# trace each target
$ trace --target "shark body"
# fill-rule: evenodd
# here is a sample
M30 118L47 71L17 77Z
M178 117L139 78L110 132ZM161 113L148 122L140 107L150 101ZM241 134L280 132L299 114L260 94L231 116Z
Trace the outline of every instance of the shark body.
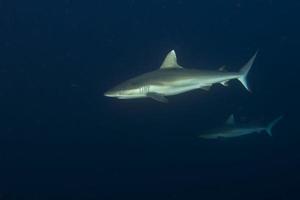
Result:
M247 83L246 77L256 57L257 52L242 68L239 72L225 72L222 68L217 71L190 69L184 68L177 63L177 59L175 51L173 49L165 58L160 68L157 70L143 74L134 78L128 80L118 85L104 94L106 96L111 97L115 97L119 99L148 98L146 97L162 102L167 102L166 96L170 96L179 94L196 89L201 89L208 90L213 84L220 83L227 86L227 82L233 79L238 79L244 86L248 90L250 90Z
M200 134L198 137L206 139L211 139L228 138L237 137L247 135L249 134L262 132L266 131L269 136L272 136L272 130L275 125L282 119L282 115L267 125L264 125L260 123L258 123L236 124L233 115L231 115L226 122L222 127L213 129L208 131L204 134Z

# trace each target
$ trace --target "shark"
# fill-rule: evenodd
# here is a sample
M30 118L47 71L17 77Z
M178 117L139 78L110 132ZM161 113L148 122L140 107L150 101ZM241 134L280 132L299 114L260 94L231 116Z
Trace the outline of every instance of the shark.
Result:
M202 89L208 91L212 85L219 83L227 87L229 80L238 79L249 92L250 90L247 80L247 76L253 64L257 54L257 51L246 64L237 72L229 72L225 70L223 66L217 70L209 70L191 69L185 68L178 64L175 50L171 50L166 56L159 69L149 72L140 75L123 82L104 93L104 96L122 99L150 98L160 102L167 103L168 101L167 96L171 96L197 89Z
M209 130L206 133L198 135L199 138L208 139L209 139L230 138L242 136L254 133L266 132L269 136L272 136L272 130L275 125L284 117L280 116L268 124L267 125L261 124L263 123L253 122L244 124L240 124L236 123L233 115L230 115L230 116L227 120L223 126Z

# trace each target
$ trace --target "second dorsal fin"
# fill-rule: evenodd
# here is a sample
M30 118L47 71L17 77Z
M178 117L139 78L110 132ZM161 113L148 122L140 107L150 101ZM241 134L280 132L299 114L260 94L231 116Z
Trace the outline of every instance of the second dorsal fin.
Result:
M234 115L232 113L227 120L226 123L226 124L230 125L234 125L235 123Z
M226 65L221 66L218 70L221 71L226 71L226 67L227 69Z
M165 58L160 68L161 69L175 69L175 68L179 69L179 68L181 69L182 67L177 63L177 59L176 54L174 50L173 50L169 52Z

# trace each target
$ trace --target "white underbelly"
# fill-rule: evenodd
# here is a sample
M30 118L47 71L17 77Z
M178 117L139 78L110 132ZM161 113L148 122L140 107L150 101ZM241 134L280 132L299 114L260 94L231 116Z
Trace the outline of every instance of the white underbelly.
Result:
M182 93L193 90L198 89L202 87L205 87L205 85L195 84L188 84L190 85L178 86L152 86L150 90L157 93L164 94L166 96L176 95Z
M219 82L227 81L233 78L236 78L233 76L229 76L231 77L219 77L207 79L201 79L197 78L181 80L167 83L163 84L151 85L149 89L150 92L153 92L163 94L166 96L170 95L174 95L178 94L197 89L204 87L210 86L216 83L221 83Z
M222 137L235 137L242 136L254 133L258 131L259 130L248 128L250 129L244 128L246 129L239 129L233 130L229 132L221 134Z

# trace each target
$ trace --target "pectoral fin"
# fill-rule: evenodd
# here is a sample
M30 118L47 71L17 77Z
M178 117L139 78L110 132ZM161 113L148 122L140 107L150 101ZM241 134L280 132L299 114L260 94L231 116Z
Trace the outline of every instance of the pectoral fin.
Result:
M162 95L157 93L149 92L151 93L147 93L147 97L151 98L155 100L163 103L167 103L168 101L168 99Z

